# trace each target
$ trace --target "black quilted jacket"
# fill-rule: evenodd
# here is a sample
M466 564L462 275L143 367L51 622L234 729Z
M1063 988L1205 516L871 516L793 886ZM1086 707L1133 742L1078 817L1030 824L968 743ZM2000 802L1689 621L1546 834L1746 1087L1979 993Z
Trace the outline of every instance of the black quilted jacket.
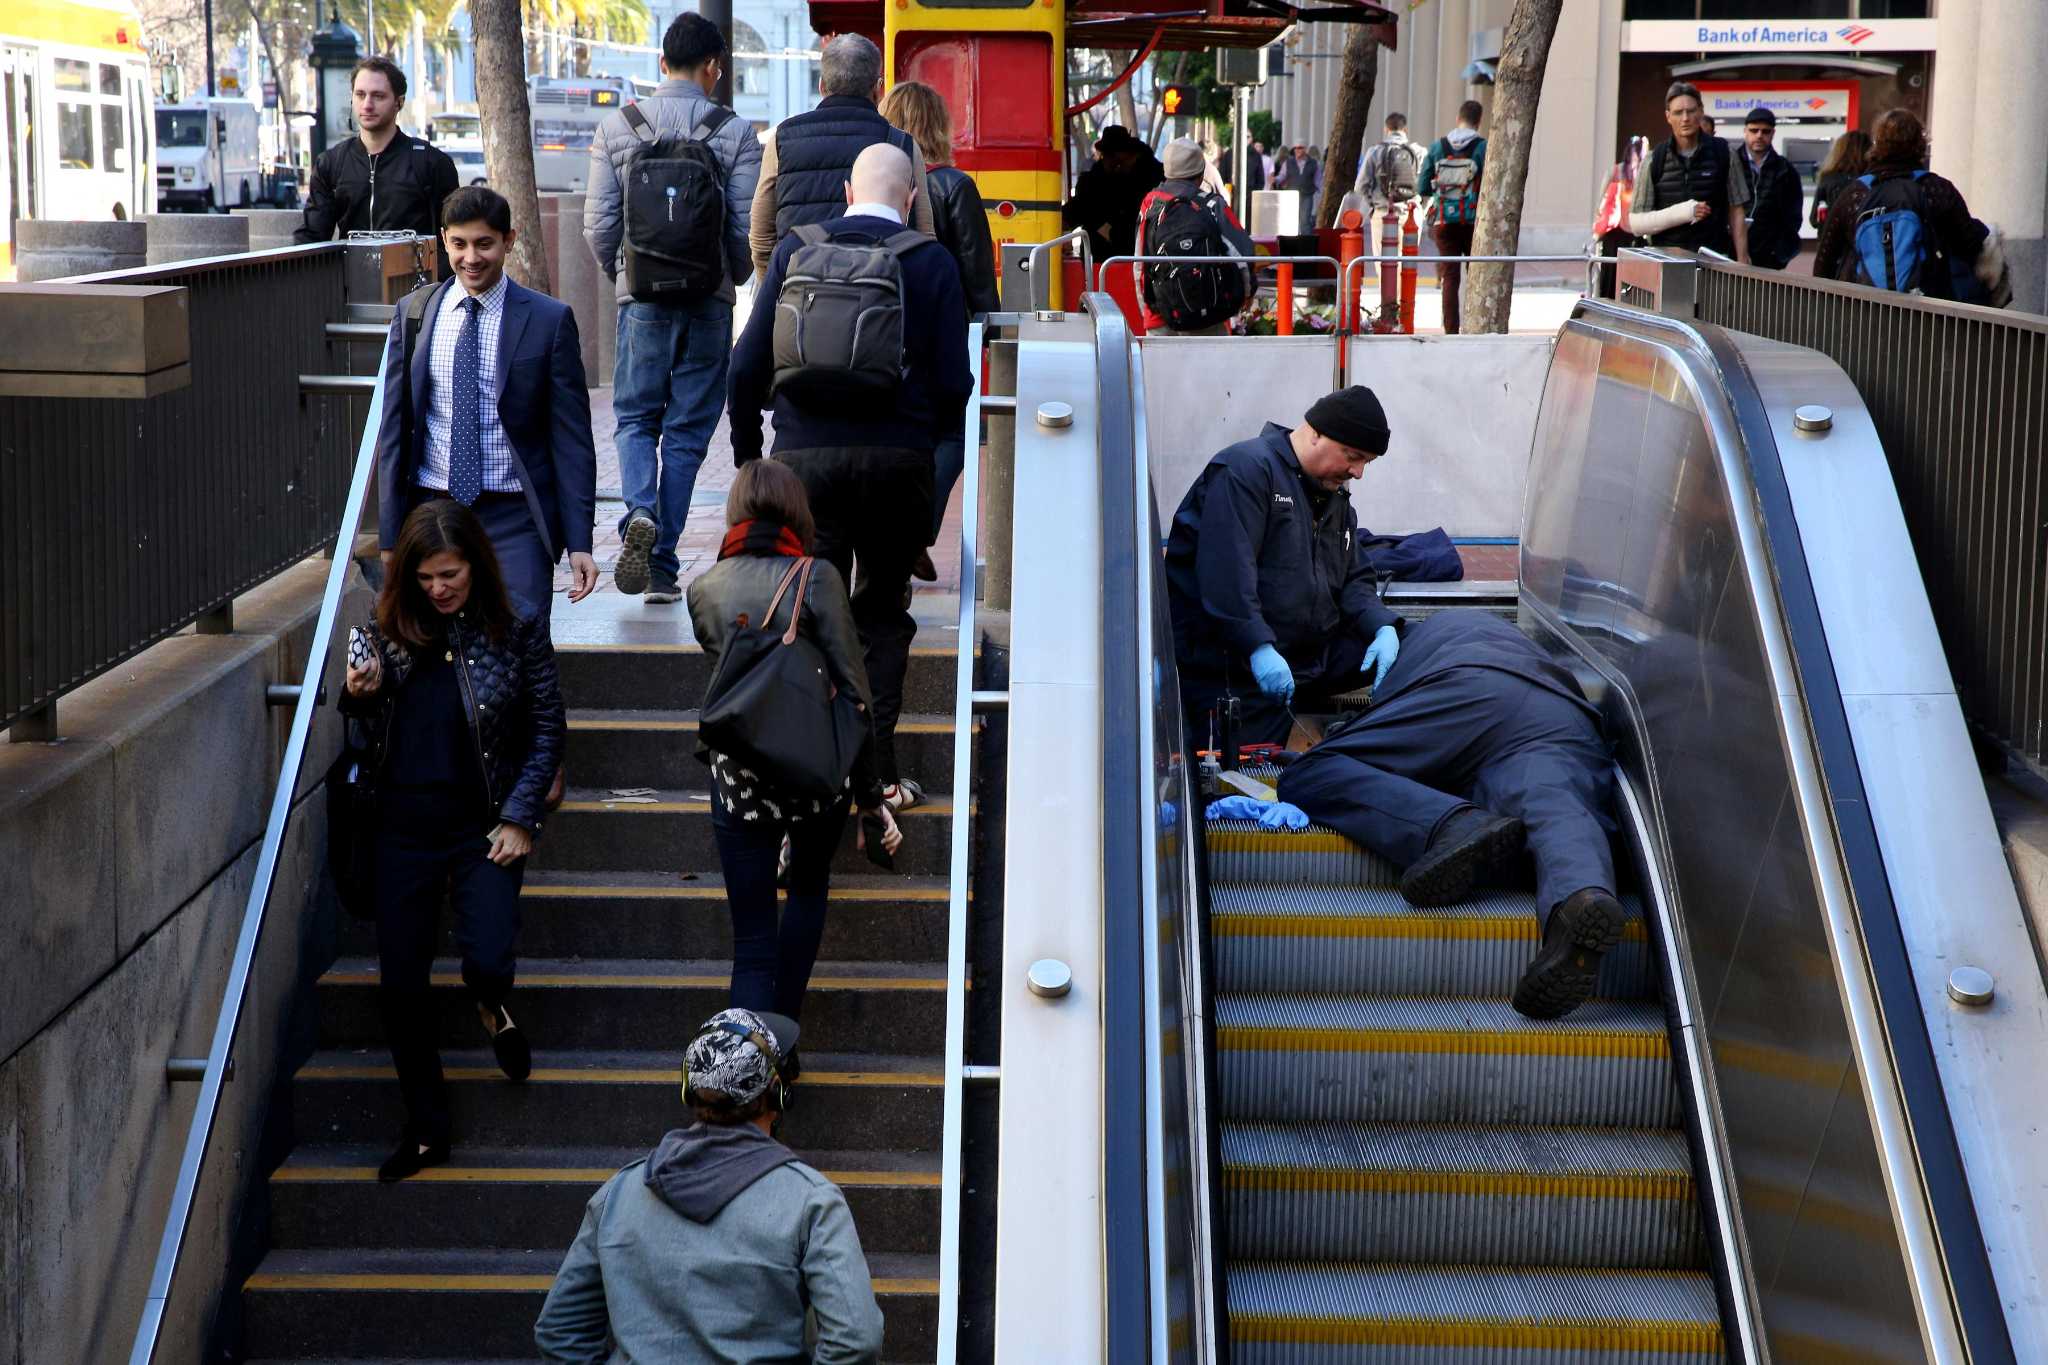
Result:
M486 633L470 628L462 612L449 622L449 642L456 656L457 673L486 784L486 801L497 818L540 834L545 796L563 756L565 715L547 623L528 616L518 616L502 642L493 643ZM363 629L384 660L379 692L360 700L343 691L340 710L367 720L370 772L381 775L385 767L395 694L413 665L413 651L385 638L372 620Z

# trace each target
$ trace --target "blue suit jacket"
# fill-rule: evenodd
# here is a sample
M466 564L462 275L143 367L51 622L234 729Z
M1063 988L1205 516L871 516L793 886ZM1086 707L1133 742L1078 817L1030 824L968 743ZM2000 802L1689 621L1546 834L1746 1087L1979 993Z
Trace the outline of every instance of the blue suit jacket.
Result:
M575 319L568 305L508 280L497 353L500 394L498 412L513 452L527 504L551 560L592 549L595 493L595 459L586 382ZM393 318L384 361L384 398L378 441L380 546L392 548L414 500L414 485L424 460L433 332L446 289L459 287L453 279L432 285L408 374L403 361L406 308L402 303Z

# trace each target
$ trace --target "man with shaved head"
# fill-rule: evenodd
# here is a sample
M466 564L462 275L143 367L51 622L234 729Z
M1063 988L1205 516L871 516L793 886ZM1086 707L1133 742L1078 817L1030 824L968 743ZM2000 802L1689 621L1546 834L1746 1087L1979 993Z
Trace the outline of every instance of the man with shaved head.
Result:
M953 257L941 244L909 227L918 194L916 165L894 145L879 143L860 151L843 186L845 214L824 224L800 224L780 241L761 279L755 305L732 355L729 422L736 464L763 455L762 411L773 404L775 458L789 465L806 485L816 526L815 555L828 559L855 588L851 600L873 696L877 768L892 807L917 805L923 793L899 774L893 739L914 625L908 609L910 575L930 536L934 448L941 434L960 431L970 384L964 292Z

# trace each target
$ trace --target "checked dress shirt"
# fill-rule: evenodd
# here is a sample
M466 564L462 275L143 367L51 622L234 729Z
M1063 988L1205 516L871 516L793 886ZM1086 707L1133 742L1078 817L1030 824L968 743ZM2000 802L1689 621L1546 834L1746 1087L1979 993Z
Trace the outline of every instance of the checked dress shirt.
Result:
M473 502L464 477L477 477L476 491L511 493L522 491L511 446L498 413L498 347L509 281L504 275L478 299L474 315L468 305L470 297L458 281L444 293L432 336L424 461L417 476L419 486Z

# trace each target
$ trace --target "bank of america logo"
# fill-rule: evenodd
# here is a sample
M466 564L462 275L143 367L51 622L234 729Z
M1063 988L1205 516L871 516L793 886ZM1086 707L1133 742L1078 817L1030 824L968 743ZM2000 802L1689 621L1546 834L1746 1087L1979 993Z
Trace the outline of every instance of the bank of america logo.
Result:
M1836 35L1853 45L1857 45L1875 36L1877 31L1868 27L1860 25L1850 25L1836 30Z

